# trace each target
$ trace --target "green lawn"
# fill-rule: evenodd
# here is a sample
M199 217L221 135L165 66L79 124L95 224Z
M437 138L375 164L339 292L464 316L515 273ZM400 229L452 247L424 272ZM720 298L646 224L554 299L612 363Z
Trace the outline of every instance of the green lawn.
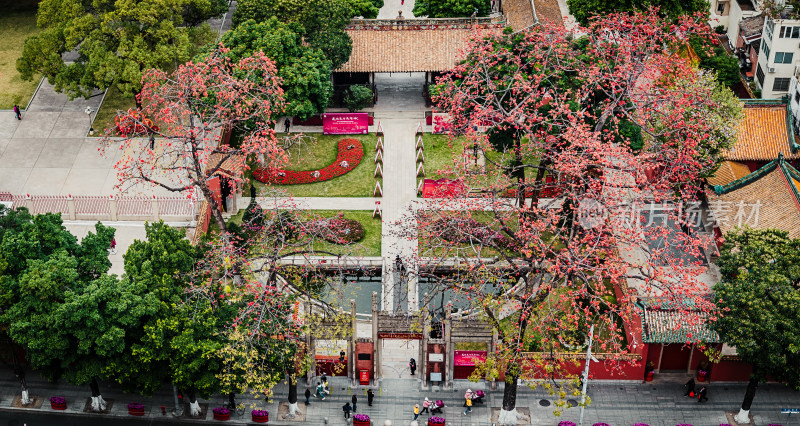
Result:
M337 142L345 137L360 140L364 150L364 157L358 166L348 173L333 179L312 184L292 185L274 185L274 187L296 197L372 197L376 180L373 176L375 169L374 157L377 138L375 134L361 135L324 135L316 133L310 135L316 137L317 141L304 148L292 148L290 152L290 164L285 167L290 170L315 170L320 169L334 162L337 156ZM250 181L260 190L264 189L265 185L251 177ZM243 193L248 194L248 188L245 188Z
M11 109L16 103L22 110L26 107L40 81L40 77L36 77L31 81L23 81L16 69L16 61L21 56L25 39L29 36L40 32L36 25L36 13L38 1L23 0L16 2L3 2L2 12L0 18L0 109Z
M95 136L101 136L107 128L114 126L114 119L118 110L126 111L131 108L135 108L136 105L133 97L125 97L116 87L112 86L108 90L98 111L93 122L93 127L95 130Z
M376 257L381 255L381 240L382 224L379 218L373 219L371 211L342 211L344 218L360 221L365 231L363 239L354 245L352 255L362 257ZM315 244L315 250L337 252L341 251L342 246L323 241ZM332 217L339 214L339 211L327 210L316 210L308 212L310 213L324 217ZM247 206L241 208L237 215L231 217L227 222L240 225ZM218 232L218 229L212 220L209 232Z

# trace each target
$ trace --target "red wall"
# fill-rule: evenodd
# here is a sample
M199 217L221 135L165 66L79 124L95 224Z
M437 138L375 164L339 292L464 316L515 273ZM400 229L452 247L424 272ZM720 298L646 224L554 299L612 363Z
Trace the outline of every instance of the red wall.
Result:
M356 353L355 357L356 363L356 378L360 378L360 370L368 370L370 379L374 379L374 370L373 349L373 342L356 342ZM359 360L358 354L369 354L371 360Z

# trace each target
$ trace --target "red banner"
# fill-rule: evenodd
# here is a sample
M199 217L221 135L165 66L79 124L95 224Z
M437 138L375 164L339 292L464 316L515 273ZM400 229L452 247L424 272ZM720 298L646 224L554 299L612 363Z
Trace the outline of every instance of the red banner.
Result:
M454 353L454 366L475 366L477 361L485 361L487 356L487 351L460 351L456 350Z
M322 115L323 121L323 134L368 134L369 116L367 113L326 113Z

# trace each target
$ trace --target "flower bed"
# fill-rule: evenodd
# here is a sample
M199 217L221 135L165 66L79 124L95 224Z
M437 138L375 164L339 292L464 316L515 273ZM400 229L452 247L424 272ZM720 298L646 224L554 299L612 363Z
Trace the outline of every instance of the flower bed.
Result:
M365 234L364 228L358 220L346 219L338 217L335 218L321 219L308 223L309 230L320 236L329 242L336 244L345 244L357 242L363 239Z
M353 416L353 426L370 426L370 418L368 415L362 414L356 414L354 415Z
M251 413L251 418L253 422L258 423L267 423L269 420L269 415L268 411L264 410L252 410Z
M446 424L446 420L444 418L436 416L433 416L428 418L428 426L435 426L444 425Z
M331 164L320 170L311 170L301 171L258 169L252 174L259 182L286 185L306 184L326 181L341 176L351 171L359 164L363 157L363 147L360 141L347 138L339 141L337 145L338 151L336 160Z
M66 407L66 402L65 398L56 396L54 396L49 399L49 400L51 404L51 408L55 410L64 410L68 407Z
M220 421L229 420L230 418L230 411L228 408L222 407L217 407L212 410L213 414L213 418L216 420L222 420Z
M144 414L144 406L142 403L136 402L132 402L127 405L127 407L130 415L139 416L143 416Z

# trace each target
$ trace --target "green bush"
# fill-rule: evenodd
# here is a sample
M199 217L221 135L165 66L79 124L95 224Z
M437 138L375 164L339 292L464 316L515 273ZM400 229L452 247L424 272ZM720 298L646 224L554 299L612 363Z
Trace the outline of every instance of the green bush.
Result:
M345 95L344 102L350 112L354 112L364 108L372 103L374 96L372 89L363 85L351 85L348 89Z

